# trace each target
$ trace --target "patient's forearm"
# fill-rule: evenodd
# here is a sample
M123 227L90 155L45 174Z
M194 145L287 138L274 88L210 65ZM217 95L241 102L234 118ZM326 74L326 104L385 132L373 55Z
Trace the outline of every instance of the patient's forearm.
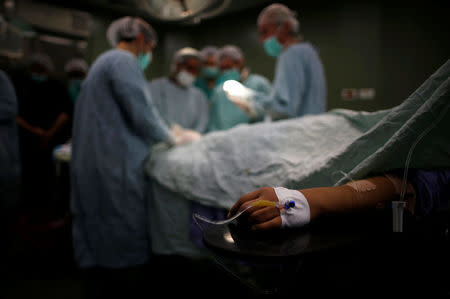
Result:
M346 212L365 209L375 207L378 203L398 199L398 192L390 180L384 176L380 176L353 182L342 186L304 189L298 190L304 194L309 204L311 216L311 220L316 218L324 214Z

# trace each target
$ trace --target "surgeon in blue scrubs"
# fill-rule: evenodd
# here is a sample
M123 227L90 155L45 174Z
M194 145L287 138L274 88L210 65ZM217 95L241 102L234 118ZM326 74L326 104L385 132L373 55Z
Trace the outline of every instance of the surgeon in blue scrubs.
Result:
M107 297L106 291L111 291L112 295L127 295L136 291L146 283L138 284L138 280L143 279L145 275L130 275L149 264L150 254L146 194L147 185L144 164L149 154L150 146L157 142L167 142L171 144L178 143L162 120L152 102L143 71L150 64L157 37L151 26L141 18L123 17L113 22L109 27L107 33L108 40L115 48L107 51L96 59L82 85L81 90L76 102L73 128L71 172L74 254L77 265L82 269L90 269L93 277L87 280L96 284L100 281L121 281L117 283L108 283L100 291L102 296ZM129 288L117 288L130 284Z
M263 44L265 52L270 56L276 58L276 65L273 88L269 97L256 93L246 100L247 104L239 105L245 112L262 109L269 113L273 120L303 116L309 114L319 114L326 111L326 83L323 65L316 50L309 42L303 41L299 33L299 23L294 12L284 5L280 4L271 4L261 11L257 23L260 40Z
M185 129L193 130L199 133L204 133L208 124L209 112L209 107L206 97L201 90L194 86L193 83L197 77L201 67L201 61L199 52L195 48L185 47L176 51L173 57L170 75L155 79L149 82L149 87L153 102L162 117L169 126L178 125Z

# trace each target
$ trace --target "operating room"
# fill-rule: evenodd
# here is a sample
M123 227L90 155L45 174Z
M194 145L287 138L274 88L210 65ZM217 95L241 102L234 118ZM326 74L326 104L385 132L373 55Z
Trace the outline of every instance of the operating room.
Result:
M303 296L307 298L343 295L352 297L421 295L431 299L450 297L449 257L450 195L450 22L445 1L411 2L369 1L165 0L0 0L0 177L2 252L1 298L90 298L189 295L204 297L230 296L267 297Z

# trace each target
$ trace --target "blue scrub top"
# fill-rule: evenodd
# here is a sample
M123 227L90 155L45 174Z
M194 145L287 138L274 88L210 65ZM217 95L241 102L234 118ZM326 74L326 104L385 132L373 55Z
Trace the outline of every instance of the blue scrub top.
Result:
M152 103L146 80L135 56L127 51L114 49L104 53L95 61L82 85L81 92L76 103L73 128L71 172L74 252L77 264L83 268L98 266L112 268L128 267L148 263L150 248L148 237L147 197L145 191L148 187L144 166L149 154L150 147L153 143L170 139L169 132Z
M326 82L322 63L316 51L309 42L302 42L289 46L277 59L273 88L270 97L256 94L255 99L257 103L261 104L264 110L271 112L275 115L283 115L283 118L297 117L309 114L319 114L326 111Z
M184 128L194 130L200 133L205 133L208 124L209 114L209 105L205 95L203 94L201 90L193 86L184 87L177 84L167 77L150 80L149 87L153 102L162 117L168 125L178 124Z

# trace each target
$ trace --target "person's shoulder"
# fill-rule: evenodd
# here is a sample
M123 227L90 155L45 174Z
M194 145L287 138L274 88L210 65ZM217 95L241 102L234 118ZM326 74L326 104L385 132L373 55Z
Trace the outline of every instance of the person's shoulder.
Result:
M9 78L6 72L1 69L0 70L0 79L5 80L9 80Z
M91 68L96 68L101 67L105 68L112 67L117 69L120 71L124 71L124 67L125 68L130 65L136 68L138 68L137 62L135 56L130 52L124 50L116 49L111 49L101 54L96 60Z
M0 69L0 79L4 82L8 82L8 84L13 84L13 78L14 78L13 74L9 73L6 71L2 69Z
M134 55L130 52L125 50L115 49L110 49L100 55L99 58L106 59L116 59L120 58L125 59L133 59L134 57Z
M286 56L293 55L306 55L317 52L315 48L313 47L311 43L307 42L300 42L289 47L285 52Z
M169 80L168 79L167 77L156 77L158 78L151 79L149 82L150 85L156 85L167 84Z
M15 93L14 86L12 81L7 72L4 71L0 69L0 90L2 90L2 93L8 94Z
M303 42L292 45L283 53L282 64L291 64L293 65L297 63L314 63L320 59L317 51L315 47L311 43L307 42Z
M270 83L270 80L264 76L259 74L252 73L248 76L247 80L251 80L265 83Z
M168 77L157 77L159 78L150 79L152 80L148 81L148 85L150 88L150 90L157 90L161 88L168 89L172 88L174 85L169 79Z

